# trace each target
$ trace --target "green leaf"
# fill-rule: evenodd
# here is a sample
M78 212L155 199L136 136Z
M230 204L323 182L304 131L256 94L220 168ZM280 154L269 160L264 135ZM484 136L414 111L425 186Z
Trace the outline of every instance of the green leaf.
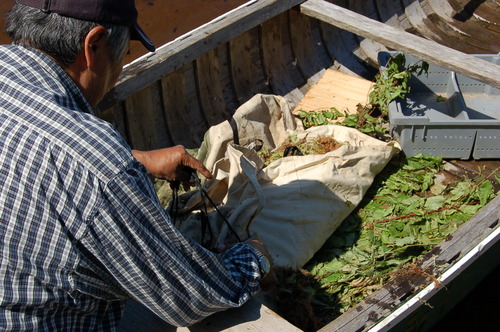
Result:
M333 283L338 281L342 278L343 274L339 273L333 273L329 275L328 275L325 280L329 283Z
M402 246L409 245L415 243L415 237L413 236L407 236L407 237L396 239L395 244L398 246Z
M319 272L322 274L328 273L331 272L336 272L340 270L344 267L345 264L342 262L338 260L335 260L333 261L323 265Z
M442 196L433 196L426 199L425 206L427 209L428 210L432 211L441 209L444 205L446 201L446 198Z
M486 180L481 185L479 189L479 197L481 206L482 206L486 205L489 200L493 195L494 194L494 190L493 186L491 182Z

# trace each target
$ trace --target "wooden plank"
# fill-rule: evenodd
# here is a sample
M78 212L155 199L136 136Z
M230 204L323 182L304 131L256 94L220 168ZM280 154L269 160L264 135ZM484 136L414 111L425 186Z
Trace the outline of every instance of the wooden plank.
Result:
M387 52L388 50L385 46L371 39L363 38L362 36L356 35L357 36L360 49L367 55L367 59L369 60L371 65L376 68L378 67L378 52ZM362 15L372 19L376 21L380 21L375 5L372 1L360 0L350 0L348 9L356 12Z
M414 56L421 59L472 78L495 87L500 88L500 66L496 65L463 53L437 43L400 30L377 21L371 19L322 0L307 0L301 7L301 11L305 14L365 37L381 43L389 47Z
M290 30L292 42L293 53L297 58L298 66L304 77L312 78L320 72L320 71L330 67L333 63L322 37L320 25L321 22L302 14L299 7L296 7L290 10Z
M223 91L228 88L223 86L223 81L227 82L229 66L221 63L220 59L226 51L225 45L223 45L211 50L204 55L196 59L196 73L200 103L204 113L207 123L209 127L220 123L227 119L235 110L237 106L233 101L228 105L225 99L226 96L234 96L234 92L227 93Z
M313 111L328 110L334 107L341 111L348 111L348 113L356 113L357 108L357 104L367 105L368 99L368 94L374 82L337 71L332 69L328 69L320 80L308 91L304 97L298 104L293 111L296 115L301 109L308 112Z
M201 55L221 44L226 42L250 29L287 10L303 2L303 0L278 1L274 0L251 1L247 4L222 16L160 47L153 53L149 53L125 67L123 72L113 90L108 93L98 107L101 109L105 109L129 96L177 69L186 63L192 61Z
M164 111L166 122L173 144L181 144L188 148L194 148L199 147L205 132L208 128L207 122L201 109L197 94L196 77L192 63L190 62L169 75L166 76L161 79L162 84L164 107Z
M334 62L336 68L342 72L355 75L357 74L363 77L371 77L375 75L374 67L368 63L373 62L373 59L368 59L368 57L360 47L358 37L354 34L345 30L340 29L330 24L321 21L319 22L323 36L323 40ZM349 0L336 0L337 5L347 8L349 3Z
M490 276L498 265L500 254L500 231L498 227L495 232L472 250L467 257L458 262L451 268L437 277L441 286L437 288L433 282L429 282L427 286L416 294L395 311L372 327L373 331L405 332L410 331L429 331L438 322L456 305L463 302L466 296L486 278ZM470 304L481 308L491 307L491 302L481 301ZM495 330L493 326L481 330ZM490 288L496 285L490 282ZM456 327L449 330L457 331ZM496 297L493 303L498 302ZM475 330L474 328L462 330Z
M500 31L496 31L488 29L491 26L500 23L500 13L498 13L498 9L500 9L500 3L498 6L496 19L497 23L493 23L474 15L467 19L461 18L458 13L452 5L452 1L428 0L428 2L434 11L442 20L447 22L452 26L456 27L465 33L469 37L480 40L489 45L483 45L483 47L491 46L496 47L500 47ZM493 53L499 52L497 51Z
M287 13L282 13L271 20L264 22L261 26L262 52L262 57L263 63L267 77L267 81L271 88L274 94L285 96L292 106L301 100L303 95L297 88L305 84L307 81L301 74L297 67L296 60L292 52L289 28L289 22Z
M224 108L218 110L219 116L218 114L219 119L223 121L228 119L236 110L241 105L239 102L235 90L235 86L232 74L232 61L230 57L229 43L224 43L213 50L216 52L219 71L218 76L220 80L221 91L225 102ZM212 122L208 121L210 126L220 123L220 121Z
M298 332L302 331L290 323L257 300L253 299L248 302L240 308L229 310L225 312L219 312L198 323L193 326L189 327L189 331L194 332L218 331L227 332L242 332L246 331L259 332L266 332L270 331L277 332Z
M421 1L403 0L405 7L405 12L409 20L413 25L417 31L427 38L434 40L440 44L448 47L455 48L465 53L484 53L484 51L477 52L479 48L470 46L468 43L465 43L461 40L456 40L457 36L464 37L457 31L443 30L435 16L435 15L428 13L423 9L423 5Z
M497 38L488 38L490 33L487 29L481 26L477 22L473 22L473 27L478 28L473 35L466 32L467 24L460 24L461 22L452 20L453 12L452 8L446 1L438 0L425 0L421 2L422 8L431 22L439 29L441 34L446 35L454 42L453 45L469 45L472 51L466 52L464 53L497 53L500 49L500 45Z
M435 29L431 22L427 22L427 18L420 5L419 1L405 0L401 0L404 7L405 16L410 24L414 27L414 31L419 35L423 36L427 36L441 44L445 45L445 41L441 39L441 36L435 33Z
M313 47L315 51L318 62L316 65L324 68L328 68L332 66L335 59L330 58L330 52L328 52L327 47L324 41L322 33L320 24L324 24L321 22L308 16L304 15L300 14L300 15L308 19L311 30L310 32L313 43ZM297 7L298 12L300 12L300 7ZM291 33L293 33L293 28L291 28ZM294 49L298 47L294 46Z
M156 81L129 98L125 102L125 112L129 142L133 149L147 150L152 149L156 149L171 146L172 142L165 128L167 127L163 114L163 103L160 83Z
M252 98L258 92L269 94L272 92L267 84L263 68L261 56L261 51L258 28L254 28L228 42L231 62L231 72L233 79L236 97L240 105Z
M392 0L380 1L372 0L377 9L378 14L383 22L390 25L401 28L402 30L406 30L409 26L403 26L399 18L400 16L404 15L404 8L402 5L400 0Z
M326 51L321 43L318 45L314 40L314 35L312 27L313 21L310 17L301 14L298 8L294 8L288 11L289 17L290 41L297 68L305 79L307 77L307 84L300 89L305 93L309 89L311 85L316 83L321 78L324 68L328 68L332 64L326 55Z
M188 331L195 332L218 331L233 332L241 332L245 331L262 332L272 331L281 332L300 332L301 330L297 328L265 306L253 298L241 307L217 313L194 325L187 328L177 328L170 325L154 314L142 305L134 301L127 302L126 308L120 325L119 332L184 332Z
M479 20L488 23L488 29L489 29L500 34L500 2L493 0L480 1L460 0L446 0L454 9L457 13L454 17L455 19L463 21L473 20L474 21Z
M375 69L367 63L365 54L359 54L359 45L355 35L345 30L340 29L330 24L319 21L319 25L321 32L323 43L331 58L334 62L335 68L342 72L354 75L359 75L363 77L371 77L375 75Z

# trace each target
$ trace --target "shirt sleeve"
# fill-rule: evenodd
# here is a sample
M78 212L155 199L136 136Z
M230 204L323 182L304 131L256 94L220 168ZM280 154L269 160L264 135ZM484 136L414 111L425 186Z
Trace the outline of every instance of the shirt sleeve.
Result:
M215 254L186 238L173 226L168 215L161 207L151 182L146 173L138 167L132 167L115 177L103 190L103 199L85 238L87 248L103 265L124 290L133 298L146 306L169 323L178 326L190 325L217 311L240 306L259 290L260 275L257 254L251 246L241 243L222 254Z

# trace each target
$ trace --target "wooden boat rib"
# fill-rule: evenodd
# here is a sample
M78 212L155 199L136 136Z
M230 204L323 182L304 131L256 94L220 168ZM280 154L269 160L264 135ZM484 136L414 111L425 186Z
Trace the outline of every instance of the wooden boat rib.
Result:
M300 0L277 1L273 0L251 1L224 15L162 46L154 53L147 54L126 67L116 86L105 98L98 108L98 115L115 125L134 149L151 149L181 144L189 148L198 147L207 128L229 119L237 108L258 93L283 95L293 108L316 82L328 68L371 80L377 71L377 54L390 48L400 50L498 87L500 83L500 67L469 56L465 53L496 53L500 51L499 2L486 0L474 8L465 0L436 1L432 0L338 0L334 1ZM422 260L422 267L428 267L438 275L491 235L495 234L488 244L495 255L489 256L495 263L479 269L484 276L498 264L498 226L500 198L497 198L448 241L437 247ZM396 281L384 287L370 298L325 327L323 331L355 331L368 330L388 317L422 286L429 284L423 277ZM139 327L151 317L141 311L141 317L129 317L123 331L130 331ZM245 308L260 317L257 322L268 319L268 314L253 302ZM256 324L254 319L253 325L243 327L256 331L265 330L265 325ZM394 326L396 320L384 322L380 331ZM212 320L212 324L227 318L223 314ZM237 316L244 320L253 320L247 315ZM203 322L197 330L203 330Z

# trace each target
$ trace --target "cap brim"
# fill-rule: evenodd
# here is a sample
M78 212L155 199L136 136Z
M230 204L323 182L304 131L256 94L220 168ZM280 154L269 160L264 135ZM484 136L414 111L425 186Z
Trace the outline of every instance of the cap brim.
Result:
M137 23L136 25L131 28L131 39L140 41L150 52L154 52L155 51L155 47L153 43Z

